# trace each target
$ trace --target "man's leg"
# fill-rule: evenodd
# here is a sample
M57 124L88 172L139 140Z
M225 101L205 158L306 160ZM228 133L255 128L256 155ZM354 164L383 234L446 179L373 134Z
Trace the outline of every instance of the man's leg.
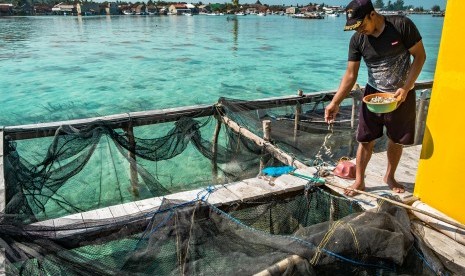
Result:
M384 177L384 182L388 184L389 187L393 192L400 193L406 192L405 191L404 187L395 180L395 173L401 157L403 150L403 145L397 144L389 139L388 143L387 152L387 157L388 161L386 173Z
M375 141L370 141L372 142L359 143L356 159L356 178L354 184L348 187L355 189L364 191L365 187L365 183L364 180L365 176L365 172L370 159L371 159L372 154ZM355 191L345 190L344 194L349 196L353 196L357 194Z

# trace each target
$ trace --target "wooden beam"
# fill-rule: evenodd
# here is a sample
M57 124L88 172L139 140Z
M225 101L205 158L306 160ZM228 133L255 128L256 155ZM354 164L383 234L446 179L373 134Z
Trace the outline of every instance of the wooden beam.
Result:
M97 117L54 122L4 127L4 135L14 140L29 139L43 137L54 136L56 129L62 125L70 125L76 128L99 122L103 122L113 128L122 128L127 126L130 118L134 127L159 123L176 121L183 117L190 117L192 118L210 116L216 113L215 105L197 105L191 106L136 112L134 112ZM302 104L320 101L330 101L337 91L322 91L313 93L293 96L275 97L250 101L236 101L237 106L242 110L254 110L264 108L295 105L298 103ZM415 89L431 89L434 81L427 81L415 84ZM226 100L220 99L219 104Z
M126 128L130 121L133 127L159 123L176 121L183 117L189 117L194 118L214 115L215 110L214 105L198 105L196 106L191 106L139 112L134 112L82 119L45 123L14 126L9 126L4 128L5 136L9 136L11 139L16 140L36 138L43 137L54 136L57 129L63 125L71 125L76 128L78 128L99 122L103 122L113 128Z

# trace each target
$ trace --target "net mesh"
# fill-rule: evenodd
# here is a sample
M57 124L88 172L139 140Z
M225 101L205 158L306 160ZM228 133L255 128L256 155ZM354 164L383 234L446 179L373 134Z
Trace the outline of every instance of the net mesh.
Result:
M323 109L329 98L320 96L307 103L296 101L290 105L251 102L222 98L217 105L217 115L197 118L183 117L173 122L119 129L100 121L78 129L71 126L61 126L53 137L22 140L14 140L6 136L4 145L5 207L0 216L0 245L7 275L113 275L117 274L152 275L248 275L268 270L271 275L324 275L425 274L445 273L443 266L410 231L410 224L406 211L385 202L375 211L364 212L356 202L333 195L320 188L309 188L296 196L274 197L219 207L204 201L209 197L194 197L188 202L170 202L164 196L174 193L256 177L263 166L284 165L250 140L227 127L218 127L219 114L230 118L259 137L263 137L262 120L270 120L272 125L271 142L294 158L310 166L330 165L342 157L353 157L356 147L350 100L343 102L339 119L331 130L323 121ZM155 197L164 198L163 204L151 211L84 221L76 218L85 212L119 204L128 204ZM384 150L382 139L375 150ZM291 258L288 265L281 265Z

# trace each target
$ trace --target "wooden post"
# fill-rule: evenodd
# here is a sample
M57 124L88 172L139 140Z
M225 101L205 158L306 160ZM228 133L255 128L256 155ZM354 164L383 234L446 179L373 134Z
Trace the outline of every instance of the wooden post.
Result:
M267 142L271 141L270 140L271 134L271 121L269 120L265 120L263 121L262 122L263 132L264 134L263 139Z
M297 102L296 107L295 115L294 132L294 142L297 143L297 133L299 129L299 126L300 116L302 112L302 108L300 102ZM302 97L303 96L303 92L300 88L297 92L298 92L298 96Z
M263 122L262 120L263 134L263 139L265 142L269 142L270 141L271 133L271 121L269 120L264 120ZM259 173L259 175L264 168L266 164L266 159L265 161L264 155L266 152L265 148L262 148L262 156L260 160L260 164Z
M416 127L414 139L414 144L417 145L421 143L422 142L420 138L423 128L422 130L423 123L426 119L426 102L427 104L426 95L427 95L426 90L423 90L420 95L418 110L417 116L416 119Z
M218 184L218 172L217 157L218 143L218 139L221 128L221 121L216 115L217 123L215 128L213 137L212 142L212 161L211 159L212 165L212 180L213 184Z
M4 134L3 130L0 130L0 212L5 212L6 200L6 188L4 176L4 159L3 161L4 155ZM0 248L0 276L5 275L6 275L6 265L5 248Z
M131 123L127 126L126 130L126 134L128 139L129 147L128 155L130 162L130 178L132 190L133 195L137 197L139 196L138 183L138 179L137 166L136 157L135 153L136 145L134 134L134 130L132 125Z

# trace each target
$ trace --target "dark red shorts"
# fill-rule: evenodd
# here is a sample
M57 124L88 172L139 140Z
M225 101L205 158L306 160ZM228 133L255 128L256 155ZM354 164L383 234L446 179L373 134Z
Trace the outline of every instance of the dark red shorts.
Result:
M397 144L410 145L414 143L416 112L416 98L415 91L412 90L408 92L406 100L395 110L393 112L381 114L370 112L367 108L366 104L362 102L362 106L359 113L359 123L357 133L357 142L370 142L378 138L382 137L384 127L386 127L386 133L390 140ZM365 90L364 96L379 92L367 84Z

